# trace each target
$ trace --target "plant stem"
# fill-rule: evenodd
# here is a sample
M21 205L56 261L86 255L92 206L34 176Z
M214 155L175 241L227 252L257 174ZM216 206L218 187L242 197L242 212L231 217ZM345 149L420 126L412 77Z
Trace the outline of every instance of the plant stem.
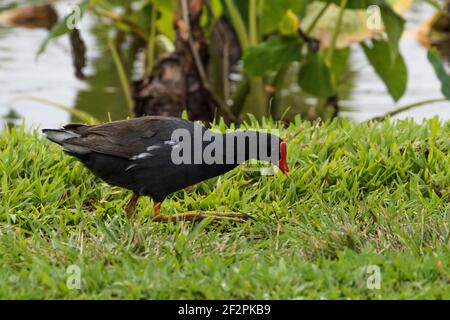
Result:
M418 102L406 105L397 109L387 113L381 116L376 117L369 120L367 121L382 121L389 117L396 115L405 111L407 111L414 108L423 106L428 104L432 104L442 102L448 102L450 101L446 98L439 98L435 99L431 99Z
M88 7L92 10L91 11L99 16L105 17L110 19L114 22L117 22L122 23L130 27L131 31L133 32L143 40L147 40L147 35L145 31L137 24L126 17L121 16L92 4Z
M261 119L266 113L266 100L264 89L264 84L262 78L250 77L246 76L249 85L244 86L245 90L242 91L241 94L246 94L241 97L242 99L234 106L234 110L238 109L239 111L234 114L238 115L242 113L245 115L249 113L253 114L257 119ZM256 12L256 0L250 0L249 5L249 20L250 36L248 33L241 15L233 0L223 0L229 13L232 24L237 34L241 48L244 51L251 46L258 44L256 25L257 21Z
M272 82L272 87L274 87L274 92L269 95L268 100L270 104L271 102L271 105L269 105L269 109L270 113L274 119L277 117L278 113L278 108L279 106L276 97L277 93L282 86L287 73L288 73L291 64L289 64L281 67L278 71Z
M154 66L155 56L156 33L156 21L158 9L158 6L157 1L153 1L152 4L152 10L150 26L150 31L148 41L147 55L148 59L146 71L146 76L150 75L152 72Z
M197 71L201 80L202 86L206 89L211 92L211 87L207 78L206 72L202 61L199 53L193 39L191 29L189 17L189 9L187 0L181 0L181 5L183 20L186 26L188 37L188 41ZM213 95L214 100L215 99L218 106L227 117L232 121L237 121L237 119L227 106L226 102Z
M258 43L260 43L262 41L263 33L264 13L264 5L265 0L259 0L258 17L259 15L258 28L259 32L258 33Z
M203 86L208 89L210 88L209 82L208 82L205 69L199 53L193 39L191 29L189 15L189 10L187 0L181 0L181 6L183 19L186 29L188 37L188 42L195 65Z
M120 81L125 98L127 103L129 117L133 117L134 103L131 96L130 87L123 65L119 55L111 37L107 33L107 39L108 45L112 55L115 65Z
M50 100L43 98L31 96L24 96L19 96L14 98L14 99L8 103L11 107L15 102L22 100L27 100L32 101L43 104L68 112L79 120L91 125L100 123L100 121L90 114L84 111L76 109L72 107Z
M245 103L245 100L250 91L250 84L249 80L246 76L237 86L237 87L232 98L233 102L232 110L233 114L239 116L241 113Z
M249 22L249 35L250 45L253 46L257 45L258 43L257 21L256 6L256 0L249 0L249 18L248 16Z
M264 87L264 83L263 78L259 77L251 77L249 81L250 81L250 91L246 98L242 112L243 116L247 116L247 114L252 114L258 120L262 120L263 117L266 116L268 111L267 98Z
M309 35L314 29L317 24L321 18L325 13L329 7L332 3L333 2L327 2L323 7L316 17L314 19L310 26L307 28L306 33L307 34Z
M239 11L232 0L224 0L225 4L230 15L230 18L237 35L242 49L244 51L250 46L249 41L249 39L245 25L241 15L240 15Z
M333 55L336 47L337 41L340 31L341 26L342 24L343 18L348 1L349 0L341 0L340 9L337 20L333 35L332 34L332 39L330 47L327 54L326 61L327 62L329 66L331 66Z
M250 80L251 86L250 93L247 97L247 100L243 110L244 114L248 113L252 114L259 120L268 115L268 111L267 98L265 91L265 85L263 77L252 77ZM258 32L257 25L258 21L257 8L257 0L249 0L249 14L248 18L249 22L249 34L250 46L256 46L258 43Z

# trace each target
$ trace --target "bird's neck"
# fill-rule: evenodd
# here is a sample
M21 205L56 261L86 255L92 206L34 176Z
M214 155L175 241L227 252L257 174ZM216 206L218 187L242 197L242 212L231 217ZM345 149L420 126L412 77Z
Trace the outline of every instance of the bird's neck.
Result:
M255 159L256 160L268 160L264 156L260 156L267 150L267 146L269 139L269 135L264 132L260 132L252 130L248 130L244 131L237 131L232 133L228 133L223 135L224 143L224 149L228 156L234 155L235 163L240 164L246 161Z

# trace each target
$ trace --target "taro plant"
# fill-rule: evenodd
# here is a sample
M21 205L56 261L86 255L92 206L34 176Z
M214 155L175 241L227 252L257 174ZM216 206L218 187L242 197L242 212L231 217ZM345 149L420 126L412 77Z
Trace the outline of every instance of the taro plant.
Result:
M285 7L281 10L280 1L264 1L262 12L259 33L260 42L247 49L244 54L244 70L250 76L259 76L274 92L269 97L276 97L287 71L295 64L298 84L302 92L314 97L309 114L326 118L334 116L339 112L339 98L341 91L341 84L347 80L346 66L349 60L351 46L359 44L363 49L368 61L385 84L394 101L398 101L405 93L407 82L407 69L403 58L399 50L399 41L403 31L405 22L400 15L407 3L400 7L401 1L391 1L396 7L385 1L370 0L364 1L337 0L333 1L281 1ZM272 115L277 115L273 111L279 110L278 115L284 112L284 105L270 104L278 99L267 101L266 109L251 106L244 111L263 116L272 110ZM248 19L258 19L250 15ZM263 12L272 12L265 16Z
M348 66L351 49L357 45L361 48L374 71L384 83L387 91L396 103L404 94L407 86L407 67L398 46L406 23L402 16L411 4L412 0L247 0L142 0L138 1L94 0L81 0L77 11L70 14L54 26L37 53L42 54L49 40L70 32L72 42L82 47L82 38L73 22L74 16L79 20L88 12L98 17L115 64L130 115L157 114L180 116L185 110L190 119L210 121L221 115L229 122L240 122L250 114L260 121L264 116L287 120L300 113L306 118L330 118L339 115L339 99L348 92L349 73ZM430 52L430 58L442 81L445 73L439 57ZM72 50L75 54L74 65L81 70L85 65L78 63L86 51ZM139 81L130 81L137 64ZM437 2L427 1L437 7ZM135 50L128 48L130 42Z

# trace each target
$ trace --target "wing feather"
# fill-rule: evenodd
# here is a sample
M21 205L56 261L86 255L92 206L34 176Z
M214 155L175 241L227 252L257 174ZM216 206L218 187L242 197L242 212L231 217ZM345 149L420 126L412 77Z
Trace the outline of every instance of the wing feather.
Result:
M193 125L189 122L181 119L175 118L151 116L129 120L117 121L99 125L90 126L78 125L67 125L65 129L75 132L80 136L70 138L64 141L65 144L77 146L96 152L117 157L129 159L148 152L148 148L153 149L152 146L157 146L162 149L164 145L163 141L170 140L173 130L183 127L188 129Z

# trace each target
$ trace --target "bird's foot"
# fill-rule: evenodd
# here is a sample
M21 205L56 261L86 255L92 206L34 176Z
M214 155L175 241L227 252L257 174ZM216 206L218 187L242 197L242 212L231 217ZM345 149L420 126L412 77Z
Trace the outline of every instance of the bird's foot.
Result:
M252 218L249 215L240 213L225 212L207 211L191 211L167 216L159 214L153 217L153 221L163 222L167 222L188 221L200 220L210 218L214 220L222 220L239 222L243 222L247 219Z

